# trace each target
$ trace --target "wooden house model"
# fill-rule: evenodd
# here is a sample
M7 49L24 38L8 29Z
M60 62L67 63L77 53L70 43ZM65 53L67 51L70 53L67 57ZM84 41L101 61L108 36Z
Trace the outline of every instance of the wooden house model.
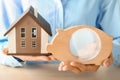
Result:
M49 24L36 10L32 7L31 7L23 13L22 16L13 23L8 30L4 35L4 36L8 35L8 47L9 53L7 54L16 55L39 55L45 53L47 53L45 49L46 47L47 42L48 44L48 37L49 35L52 36L51 29Z

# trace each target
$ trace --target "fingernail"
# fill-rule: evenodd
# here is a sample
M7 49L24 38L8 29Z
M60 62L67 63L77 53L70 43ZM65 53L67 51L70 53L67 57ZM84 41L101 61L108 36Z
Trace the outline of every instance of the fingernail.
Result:
M109 63L105 64L107 65L107 67L111 64Z
M66 68L63 68L62 71L66 71Z
M64 66L62 69L62 71L67 71L67 68L66 70L67 66Z
M64 65L64 62L61 62L62 65Z
M107 63L106 62L105 67L108 67L109 65L109 63Z
M61 69L62 68L58 67L58 71L61 71Z
M71 62L70 65L74 65L74 62Z

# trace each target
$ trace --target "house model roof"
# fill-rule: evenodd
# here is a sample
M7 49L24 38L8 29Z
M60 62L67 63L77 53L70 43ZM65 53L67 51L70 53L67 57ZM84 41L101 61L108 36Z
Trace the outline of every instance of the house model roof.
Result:
M24 15L30 15L34 21L35 20L47 33L51 36L52 36L51 28L49 23L37 12L36 11L37 17L35 15L35 10L32 6L22 14L21 17L16 20L10 27L4 35L5 36L11 31L20 20L24 17L26 16Z

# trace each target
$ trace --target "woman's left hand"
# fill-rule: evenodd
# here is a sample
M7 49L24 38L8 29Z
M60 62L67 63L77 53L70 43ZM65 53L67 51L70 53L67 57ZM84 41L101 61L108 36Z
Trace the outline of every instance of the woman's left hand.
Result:
M79 73L85 70L85 68L89 70L90 69L92 69L95 70L93 69L95 65L88 65L90 64L85 65L78 62L70 62L70 64L66 64L63 62L61 62L58 68L59 71L71 71L75 73ZM108 58L103 61L102 65L106 67L110 66L113 62L113 58L111 54ZM96 67L97 69L97 66Z
M29 56L20 55L16 55L14 56L23 60L24 61L28 61L26 60L31 61L46 61L53 60L57 60L53 55L47 56L44 55L40 56L35 56L27 55ZM4 48L6 49L3 49L3 53L7 55L9 51L8 52L8 48Z

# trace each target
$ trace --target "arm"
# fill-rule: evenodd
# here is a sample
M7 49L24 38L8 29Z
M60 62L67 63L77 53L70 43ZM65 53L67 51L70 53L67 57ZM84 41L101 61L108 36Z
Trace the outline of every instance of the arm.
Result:
M17 55L13 56L21 59L24 61L28 61L26 60L33 61L45 61L54 60L58 60L51 55L47 56L42 55L44 56L36 56L26 55L28 56L20 55ZM3 52L5 55L9 52L8 49L9 48L5 48L4 47Z
M75 73L78 73L88 71L94 72L95 71L99 68L99 66L91 64L89 65L90 64L85 65L78 62L69 62L71 63L66 65L65 62L61 62L58 68L59 71L71 71ZM102 64L103 66L107 67L111 65L113 61L112 55L110 55L109 58L105 59Z
M21 5L22 7L21 2L20 0L19 1L15 1L9 0L10 1L4 0L0 0L0 64L2 64L13 67L22 66L22 64L20 63L11 56L4 55L2 50L7 47L7 40L8 42L7 37L4 37L3 35L7 29L8 29L10 24L21 14L22 9L20 7ZM18 14L16 14L16 12L18 9Z
M108 34L112 36L114 38L113 41L113 52L112 50L114 60L114 64L119 65L120 65L120 56L119 58L120 54L120 42L119 44L120 40L120 4L118 0L109 0L105 2L109 4L108 5L106 4L102 5L101 8L101 12L99 16L99 18L97 22L99 28L100 28Z

